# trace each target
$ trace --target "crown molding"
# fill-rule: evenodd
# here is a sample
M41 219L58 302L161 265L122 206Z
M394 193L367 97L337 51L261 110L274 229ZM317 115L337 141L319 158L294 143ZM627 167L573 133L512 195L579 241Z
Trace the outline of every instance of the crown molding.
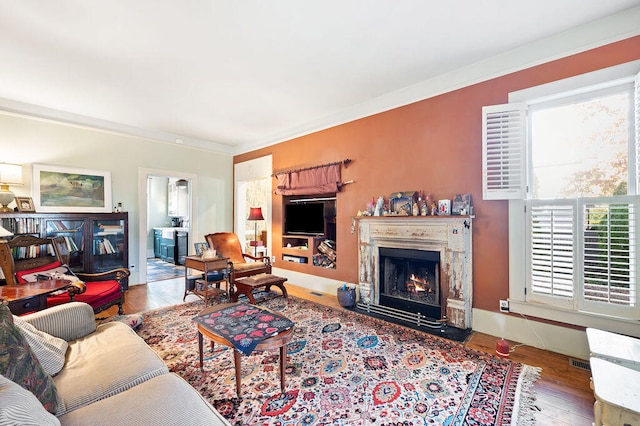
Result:
M639 6L528 44L512 50L392 92L310 122L304 123L268 137L255 143L241 144L236 147L236 155L262 148L393 109L528 68L629 38L640 34L640 6Z
M232 146L184 136L166 132L149 130L114 122L40 106L4 98L0 98L0 113L17 116L25 118L58 123L76 127L102 131L119 135L130 136L157 142L163 142L175 145L180 145L232 155L234 150Z

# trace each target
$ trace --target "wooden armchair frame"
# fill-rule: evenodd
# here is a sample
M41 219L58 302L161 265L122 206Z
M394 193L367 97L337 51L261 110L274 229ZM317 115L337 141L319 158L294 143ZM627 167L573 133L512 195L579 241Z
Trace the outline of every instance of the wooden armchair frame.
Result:
M272 268L271 261L268 256L254 256L244 253L239 238L235 233L227 232L219 232L205 235L205 239L211 249L215 249L220 255L229 259L228 264L227 278L230 292L233 293L235 280L240 278L264 273L271 274ZM247 263L247 259L254 261Z
M69 250L63 237L47 238L41 238L30 235L20 235L8 241L0 241L0 266L4 274L6 283L11 285L18 284L16 273L22 271L44 266L57 260L64 264L69 264ZM117 305L119 314L123 314L123 308L126 286L123 281L131 274L125 267L99 273L92 273L74 272L77 277L88 284L92 282L113 280L117 282L120 288L120 297L112 299L93 307L94 313L98 313L112 306ZM11 250L18 247L28 249L36 247L35 251L40 252L38 256L22 259L15 259ZM70 286L68 290L69 301L77 300L77 296L87 292L86 286ZM42 254L42 250L47 250L50 244L53 249L53 254Z

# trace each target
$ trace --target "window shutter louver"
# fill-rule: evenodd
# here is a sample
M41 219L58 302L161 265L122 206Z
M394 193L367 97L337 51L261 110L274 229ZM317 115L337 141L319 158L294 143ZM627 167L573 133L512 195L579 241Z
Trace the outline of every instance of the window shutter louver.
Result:
M525 104L507 104L483 107L483 200L523 199L525 195L525 176L526 108Z
M569 298L573 298L575 276L574 263L575 241L574 208L573 204L555 205L532 204L530 214L530 276L531 290L533 294Z
M635 133L635 145L636 189L636 194L640 194L640 73L638 73L635 78L634 99Z
M605 303L620 306L636 306L636 249L635 244L636 232L635 225L636 221L634 204L628 203L587 203L584 207L584 232L583 253L584 273L583 296L586 301Z

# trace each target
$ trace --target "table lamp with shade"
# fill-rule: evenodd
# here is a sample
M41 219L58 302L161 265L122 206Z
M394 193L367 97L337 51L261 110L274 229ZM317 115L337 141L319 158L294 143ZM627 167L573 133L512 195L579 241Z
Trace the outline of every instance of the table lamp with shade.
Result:
M257 257L257 221L264 220L264 218L262 212L261 207L251 207L249 216L247 220L250 221L255 221L254 242L253 240L254 250L254 257Z
M22 172L22 167L21 165L5 163L0 163L0 212L5 213L14 211L7 206L16 199L14 195L9 189L9 185L23 185Z

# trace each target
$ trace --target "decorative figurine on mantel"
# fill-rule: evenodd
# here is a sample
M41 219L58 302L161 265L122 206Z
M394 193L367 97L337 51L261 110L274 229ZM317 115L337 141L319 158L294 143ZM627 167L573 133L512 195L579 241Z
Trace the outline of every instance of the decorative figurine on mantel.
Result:
M373 216L382 216L383 213L384 199L382 196L379 196L376 203Z

